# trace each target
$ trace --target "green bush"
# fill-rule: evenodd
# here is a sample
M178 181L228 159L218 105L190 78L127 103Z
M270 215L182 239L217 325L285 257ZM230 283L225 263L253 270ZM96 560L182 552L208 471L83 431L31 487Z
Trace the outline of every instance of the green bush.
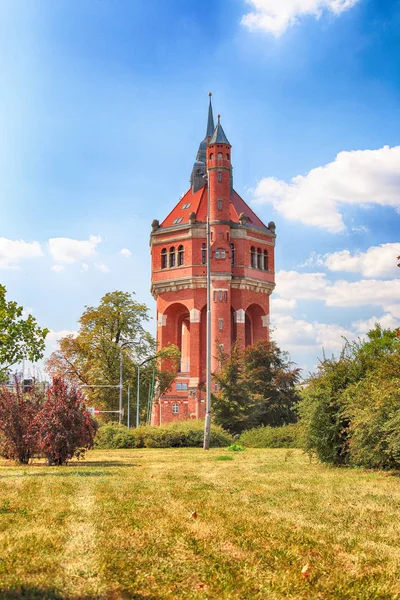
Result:
M101 426L98 430L95 440L95 448L104 449L117 449L132 448L136 447L135 439L131 431L124 426L111 422Z
M279 427L272 427L268 426L247 430L239 438L240 443L247 447L258 448L292 448L301 447L298 439L299 435L299 428L298 424L291 424Z
M365 379L348 390L348 415L350 419L349 436L349 450L351 464L371 468L379 468L400 469L400 357L398 353L391 356L383 357L375 370L369 373Z
M144 448L193 447L203 447L204 425L204 421L198 421L189 421L172 423L164 426L142 426L138 428L129 430L124 426L112 423L107 424L100 427L95 442L95 446L102 449L113 448ZM232 443L233 439L228 433L218 426L211 425L210 447L224 447L228 446Z

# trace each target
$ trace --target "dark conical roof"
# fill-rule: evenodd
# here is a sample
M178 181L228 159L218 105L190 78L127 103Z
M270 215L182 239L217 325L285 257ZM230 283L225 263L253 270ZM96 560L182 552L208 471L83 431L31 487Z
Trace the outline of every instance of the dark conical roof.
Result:
M230 145L229 141L228 140L220 123L220 115L218 115L218 122L209 143L212 144L217 143L221 143L225 144Z
M211 138L213 134L215 126L214 127L213 109L212 111L211 92L209 95L210 100L209 101L208 120L207 125L206 138Z

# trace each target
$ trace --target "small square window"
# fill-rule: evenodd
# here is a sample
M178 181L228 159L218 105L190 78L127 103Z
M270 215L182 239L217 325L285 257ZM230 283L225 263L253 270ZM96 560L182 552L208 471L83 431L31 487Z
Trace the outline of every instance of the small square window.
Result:
M172 407L172 413L174 414L178 414L179 412L179 404L173 404Z

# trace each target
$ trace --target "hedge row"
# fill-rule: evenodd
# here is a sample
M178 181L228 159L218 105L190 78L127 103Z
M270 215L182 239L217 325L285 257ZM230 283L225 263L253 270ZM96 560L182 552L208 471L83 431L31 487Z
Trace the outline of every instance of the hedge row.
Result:
M138 428L128 430L125 426L114 423L109 423L104 425L99 428L95 441L95 447L101 449L148 448L189 447L203 447L204 421L188 421L186 422L178 422L162 426L142 426ZM218 426L212 425L211 428L210 447L224 447L228 446L232 443L233 439L228 433Z
M266 426L245 431L240 437L240 443L248 447L257 448L296 448L300 447L299 436L299 428L298 424L291 424L279 427L274 427Z

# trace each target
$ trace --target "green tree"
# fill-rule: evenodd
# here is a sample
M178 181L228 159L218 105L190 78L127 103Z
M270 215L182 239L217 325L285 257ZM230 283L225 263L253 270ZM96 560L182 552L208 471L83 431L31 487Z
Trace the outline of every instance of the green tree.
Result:
M141 371L141 397L147 400L142 404L145 411L150 386L151 388L154 370L161 391L168 389L174 378L179 358L179 352L175 346L157 354L154 339L144 326L150 319L148 306L135 301L132 294L120 291L114 291L103 296L98 306L86 307L79 321L80 327L77 336L70 335L60 339L58 350L52 354L47 362L47 370L52 377L63 377L71 383L89 385L103 385L118 386L120 374L120 358L122 354L124 388L130 386L132 390L136 390L137 374L137 366L146 361ZM87 388L85 394L91 404L107 410L115 410L118 405L119 389L99 388ZM161 369L157 360L158 356L171 357L168 369Z
M295 367L289 358L288 354L280 349L274 341L261 340L255 344L246 348L244 352L244 377L246 382L253 408L248 420L248 427L255 427L263 425L280 426L297 421L296 407L300 399L297 386L300 380L300 369Z
M261 341L243 350L234 346L230 355L221 355L221 369L214 375L214 379L218 385L219 391L213 397L213 412L216 423L232 433L239 433L247 429L264 425L279 426L297 421L296 406L299 400L297 386L300 376L300 369L294 368L286 353L282 352L274 341Z
M10 368L24 360L35 362L43 357L45 346L45 339L49 330L38 326L36 319L31 315L24 317L23 312L23 308L13 301L6 300L6 288L0 284L0 381L4 379L9 372Z
M242 432L246 427L248 417L250 408L249 396L243 374L243 356L237 345L233 345L230 356L221 351L220 359L221 369L214 376L214 380L217 384L219 389L218 393L214 394L212 403L214 420L216 424L221 426L229 432L234 434Z

